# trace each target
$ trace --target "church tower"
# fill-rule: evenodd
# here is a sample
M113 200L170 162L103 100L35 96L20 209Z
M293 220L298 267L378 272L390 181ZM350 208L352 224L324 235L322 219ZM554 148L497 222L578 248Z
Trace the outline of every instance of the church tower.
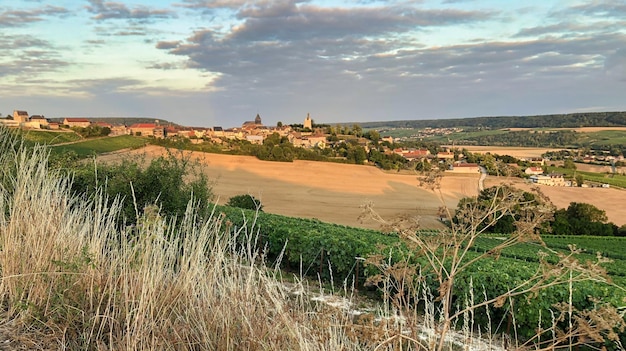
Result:
M254 123L257 125L261 125L262 123L261 118L259 114L257 114L255 118Z
M304 122L303 128L307 128L311 130L312 130L312 121L310 117L309 113L307 113L307 116Z

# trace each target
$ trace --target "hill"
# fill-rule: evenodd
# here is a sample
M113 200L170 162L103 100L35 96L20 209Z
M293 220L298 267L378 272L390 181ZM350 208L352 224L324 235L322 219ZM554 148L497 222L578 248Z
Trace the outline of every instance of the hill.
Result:
M162 125L166 125L179 126L178 124L162 119L158 119L147 117L96 117L82 116L79 118L86 118L93 122L104 122L112 124L121 124L129 126L133 124L140 123L155 123L155 121ZM65 117L60 117L58 118L51 118L49 120L61 123Z
M509 128L568 128L595 127L626 126L626 111L619 112L596 112L564 114L537 115L531 116L504 116L482 117L447 119L417 120L383 121L384 122L371 122L359 123L364 128L411 128L415 129L426 128L448 128L459 127L482 128L498 129Z

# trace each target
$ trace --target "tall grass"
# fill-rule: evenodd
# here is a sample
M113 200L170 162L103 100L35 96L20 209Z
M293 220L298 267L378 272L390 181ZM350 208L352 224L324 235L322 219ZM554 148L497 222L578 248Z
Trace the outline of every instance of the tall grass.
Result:
M0 190L0 268L3 276L0 286L1 301L4 306L0 334L9 335L20 347L54 349L97 350L103 349L122 350L330 350L355 349L359 346L339 328L348 322L348 315L323 313L303 299L293 299L277 280L277 271L265 265L263 259L253 248L254 234L233 230L217 213L201 223L191 210L178 220L161 217L157 208L150 208L139 218L137 226L119 229L116 225L120 208L118 201L109 206L101 194L90 199L70 195L70 178L57 175L46 167L48 151L42 147L31 150L15 147L12 152L2 152L1 165L10 165L13 171L3 173L4 186ZM16 144L8 141L4 133L4 146ZM235 242L248 242L243 247Z

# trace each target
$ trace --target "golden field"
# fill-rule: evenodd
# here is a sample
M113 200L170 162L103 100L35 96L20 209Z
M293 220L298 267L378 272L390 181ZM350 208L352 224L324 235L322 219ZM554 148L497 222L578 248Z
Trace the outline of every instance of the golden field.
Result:
M460 198L478 195L478 175L445 175L442 180L440 194L420 187L417 175L404 173L400 174L384 172L372 166L353 165L310 161L297 161L289 163L262 161L250 156L238 156L184 152L188 156L198 161L202 172L214 181L213 190L220 204L226 203L231 196L242 194L249 194L261 199L265 212L295 217L314 218L327 222L359 227L378 229L380 224L372 220L360 221L361 206L370 202L374 204L374 209L387 221L413 216L418 217L423 228L436 228L441 226L437 216L437 209L444 204L450 208L455 208ZM586 188L564 188L543 186L542 190L558 208L565 208L573 201L590 203L606 211L609 220L619 225L626 224L626 207L619 205L625 193L618 189ZM144 155L147 160L166 153L165 148L149 146L143 149L99 157L102 162L114 160L126 154ZM485 182L485 187L509 182L528 190L530 186L520 179L490 177Z

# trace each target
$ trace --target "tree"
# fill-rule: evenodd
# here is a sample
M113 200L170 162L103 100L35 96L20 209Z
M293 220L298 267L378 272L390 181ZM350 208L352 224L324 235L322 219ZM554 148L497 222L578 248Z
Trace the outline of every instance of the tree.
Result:
M277 124L277 128L282 128L283 127L283 123L280 121L278 121Z
M604 210L599 209L593 205L584 203L571 202L567 210L567 213L570 218L577 218L582 220L586 220L592 222L606 222L608 219Z
M370 140L375 144L380 140L380 135L378 131L374 130L370 130L363 135Z
M576 168L576 166L574 162L571 158L565 159L563 167L566 169L571 169L575 170Z
M248 194L244 195L237 195L230 198L226 205L228 206L258 211L262 213L263 206L260 201L253 196Z
M581 187L584 183L584 178L582 174L577 174L575 177L575 181L578 187Z

